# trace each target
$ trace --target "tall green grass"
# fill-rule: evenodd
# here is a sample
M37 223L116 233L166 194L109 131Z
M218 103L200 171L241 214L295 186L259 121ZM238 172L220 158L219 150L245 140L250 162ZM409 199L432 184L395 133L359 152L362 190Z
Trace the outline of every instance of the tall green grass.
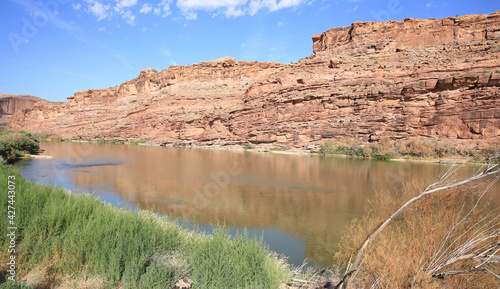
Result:
M62 282L65 276L87 274L103 277L110 287L135 288L169 288L182 277L190 277L193 281L195 288L275 288L289 277L289 267L270 252L261 239L251 238L244 234L239 234L232 238L225 227L216 228L212 236L180 228L175 222L149 212L118 209L102 202L91 195L75 195L64 190L47 185L34 184L23 179L16 170L0 167L0 203L3 213L7 211L7 176L14 175L16 180L16 195L15 199L17 234L17 268L22 276L38 266L50 267L54 273L52 283ZM6 212L0 228L1 259L3 280L7 269L5 265L8 259L7 217Z

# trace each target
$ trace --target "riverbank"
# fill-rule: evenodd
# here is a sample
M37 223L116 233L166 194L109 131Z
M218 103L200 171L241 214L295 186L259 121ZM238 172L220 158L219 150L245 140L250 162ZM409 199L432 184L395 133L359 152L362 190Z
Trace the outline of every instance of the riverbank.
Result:
M218 226L210 236L202 232L183 229L173 221L150 212L119 209L106 204L91 195L78 195L69 193L63 189L26 181L16 170L0 167L1 206L15 211L11 220L12 231L5 226L1 228L1 282L7 281L11 275L9 260L15 259L14 265L16 280L36 274L39 288L63 286L68 284L98 280L101 285L93 288L170 288L179 282L189 283L196 288L275 288L290 279L290 265L271 252L261 239L251 238L244 233L231 237L224 226ZM15 236L11 241L8 234L13 232Z
M45 137L44 140L51 141L68 141L72 142L122 144L146 146L183 147L190 148L213 149L281 154L296 155L317 155L333 157L340 157L370 159L376 159L390 161L407 161L441 163L486 163L488 157L500 150L500 145L493 145L481 148L477 147L467 147L448 141L437 141L415 140L404 141L383 139L378 142L367 142L345 139L325 142L321 144L312 145L305 148L295 148L276 146L272 144L259 144L257 145L248 143L241 145L237 144L227 145L220 144L208 145L200 145L193 143L163 143L145 139L135 140L128 140L114 139L106 140L102 139L92 140L75 140Z

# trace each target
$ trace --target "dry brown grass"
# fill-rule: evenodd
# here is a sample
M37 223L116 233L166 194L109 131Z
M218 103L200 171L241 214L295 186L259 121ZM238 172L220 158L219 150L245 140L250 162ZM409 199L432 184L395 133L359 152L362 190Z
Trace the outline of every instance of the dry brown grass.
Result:
M393 221L370 245L361 268L352 282L352 286L362 288L499 288L500 280L496 279L491 275L481 272L447 276L443 279L432 278L426 271L444 248L448 248L448 253L462 244L472 236L480 236L484 234L482 225L490 221L500 230L498 215L498 211L491 214L491 207L484 196L475 209L471 211L480 197L465 190L452 189L435 195L430 195L409 207L406 211ZM365 217L353 223L340 245L336 258L338 263L346 267L351 257L355 255L369 234L402 205L407 200L417 195L423 190L423 186L416 184L407 185L402 194L381 193L370 203L369 210ZM471 260L466 260L446 266L443 271L466 269L478 264ZM498 273L500 266L490 268ZM500 241L500 235L497 234L495 243ZM455 226L466 215L466 220Z
M67 276L62 280L61 280L60 284L53 288L57 289L102 289L106 288L107 284L106 278L99 276L87 276L85 273L80 276Z

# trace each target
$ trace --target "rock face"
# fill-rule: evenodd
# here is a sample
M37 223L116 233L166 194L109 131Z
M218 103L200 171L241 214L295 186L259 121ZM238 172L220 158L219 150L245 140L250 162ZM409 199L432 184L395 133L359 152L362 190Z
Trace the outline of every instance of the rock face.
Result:
M5 126L12 115L25 109L28 109L33 107L36 102L44 101L43 99L29 95L0 94L0 125Z
M449 17L442 19L433 19L425 20L408 18L401 22L394 21L382 22L355 22L351 26L342 28L333 28L321 34L317 34L312 37L314 52L327 51L334 52L338 54L356 55L387 51L394 52L399 49L420 47L437 46L454 41L465 42L487 40L494 40L500 37L500 30L498 26L500 19L500 13L496 12L488 15L467 15L459 17Z
M448 140L474 146L484 146L500 143L500 34L500 11L489 15L473 15L437 20L408 19L404 21L355 23L347 28L334 28L313 38L314 54L293 64L265 63L238 61L229 57L187 66L173 66L160 72L151 69L143 70L138 77L114 88L80 91L60 105L42 103L14 115L9 126L36 132L51 133L74 139L148 139L163 143L211 145L224 145L249 143L291 147L314 147L328 140L346 138L377 141L383 138L410 139Z
M22 111L24 109L28 109L32 107L36 103L44 100L40 98L29 95L22 95L4 94L0 94L0 116L9 115L13 115L14 113Z

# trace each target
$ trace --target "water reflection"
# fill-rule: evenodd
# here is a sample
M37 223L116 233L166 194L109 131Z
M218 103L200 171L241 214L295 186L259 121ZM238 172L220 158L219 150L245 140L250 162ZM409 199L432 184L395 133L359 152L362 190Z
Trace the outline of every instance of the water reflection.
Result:
M119 200L132 204L144 209L150 209L176 217L186 217L205 224L215 224L222 219L233 228L247 227L253 234L258 234L264 230L264 237L274 251L289 255L293 264L300 264L305 256L322 265L330 264L339 239L349 222L355 217L362 216L366 204L376 191L398 191L406 179L423 180L444 173L448 166L426 163L374 161L356 159L307 156L200 149L151 147L78 143L43 143L45 154L55 156L52 160L34 160L20 164L26 177L44 182L50 179L69 188L95 191L105 200L115 202Z

